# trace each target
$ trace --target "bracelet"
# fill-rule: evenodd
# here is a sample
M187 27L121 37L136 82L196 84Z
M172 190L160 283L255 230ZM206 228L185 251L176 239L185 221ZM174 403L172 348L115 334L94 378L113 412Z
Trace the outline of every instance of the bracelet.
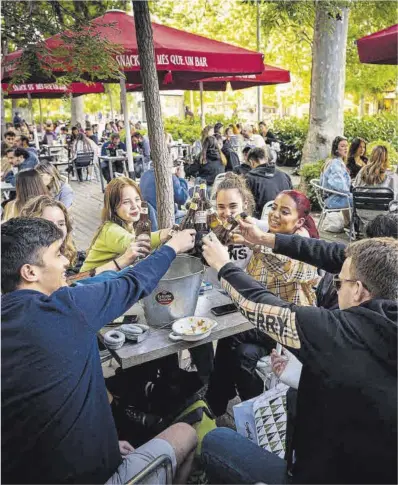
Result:
M117 262L115 258L113 261L115 265L119 272L120 271L122 270L122 269L118 263Z

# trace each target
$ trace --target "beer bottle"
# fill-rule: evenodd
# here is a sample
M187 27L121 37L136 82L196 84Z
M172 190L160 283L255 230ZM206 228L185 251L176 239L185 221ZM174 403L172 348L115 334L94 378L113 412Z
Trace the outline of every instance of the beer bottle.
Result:
M195 214L195 229L198 233L201 232L207 232L207 220L206 197L206 184L201 183L200 187L199 196L198 206L197 210Z
M141 236L139 235L145 234L149 236L150 238L151 234L151 222L149 218L148 204L144 201L142 201L141 206L140 218L135 227L135 233L136 237Z
M218 238L218 235L223 228L223 224L222 223L218 217L217 213L213 207L210 207L208 211L207 212L207 223L209 230L211 230Z
M195 193L193 198L192 198L190 206L184 218L180 224L180 230L189 229L194 229L195 227L195 214L198 208L199 194Z

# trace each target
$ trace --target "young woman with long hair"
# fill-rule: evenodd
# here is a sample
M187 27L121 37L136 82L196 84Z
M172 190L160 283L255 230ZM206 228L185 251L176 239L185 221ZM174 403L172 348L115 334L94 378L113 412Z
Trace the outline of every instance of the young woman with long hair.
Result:
M64 205L59 201L55 200L47 195L43 195L31 199L24 207L21 212L20 216L32 218L34 217L41 218L51 221L60 228L64 235L63 254L70 262L70 267L68 271L69 276L73 276L79 269L76 263L79 255L73 240L73 229L70 214ZM137 255L133 248L128 247L123 255L116 259L116 263L112 261L105 264L95 269L95 271L88 271L83 275L80 273L79 281L82 276L88 278L97 275L106 271L118 271L127 267L134 261Z
M354 138L350 146L348 155L347 166L351 179L355 179L359 171L367 164L368 160L366 156L366 141L363 139L358 137Z
M41 176L43 182L49 191L50 194L55 200L60 201L68 210L72 205L74 197L74 193L71 187L66 180L60 173L54 165L47 161L42 161L44 162L39 163L35 168Z
M388 172L388 152L386 147L378 145L372 151L368 164L360 170L353 184L355 186L370 186L384 188L390 188L394 191L394 195L397 196L398 184L398 179L397 175L391 172Z
M47 195L48 191L39 174L35 169L25 170L18 173L16 177L16 199L8 202L3 213L3 222L15 217L18 217L25 204L31 199L40 195Z
M258 360L270 353L275 346L275 342L265 334L254 329L223 339L218 342L213 372L211 376L207 395L207 399L214 413L219 416L225 412L229 399L234 398L237 392L242 400L246 400L260 394L263 390L263 383L255 371ZM316 295L314 289L319 280L317 269L309 265L272 252L269 248L261 247L254 247L252 256L246 270L252 277L261 282L278 297L282 298L292 303L303 305L316 305ZM275 199L268 216L269 233L298 234L302 236L320 238L310 212L310 203L307 197L300 192L293 190L281 192ZM232 239L236 242L247 245L242 236L238 234Z
M206 181L208 188L212 186L217 175L225 172L225 166L228 164L225 156L222 152L219 144L214 136L209 136L203 141L202 151L198 162L187 167L185 175L199 177Z
M149 241L141 237L137 241L134 230L134 225L140 218L142 197L138 184L132 180L126 177L120 177L113 180L107 185L104 196L104 206L102 212L102 222L94 237L88 250L86 259L82 267L81 271L86 271L97 267L109 262L113 261L126 251L127 247L134 247L139 255L146 256L149 252L151 248L155 248L168 240L170 229L165 229L151 233L151 240Z

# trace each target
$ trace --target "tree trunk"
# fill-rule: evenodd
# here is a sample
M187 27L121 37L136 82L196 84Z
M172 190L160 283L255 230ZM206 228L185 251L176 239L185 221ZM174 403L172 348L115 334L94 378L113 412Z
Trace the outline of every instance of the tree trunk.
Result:
M362 118L365 114L365 98L363 93L361 93L360 98L359 115Z
M12 103L11 118L11 122L13 122L13 118L15 114L18 110L18 100L16 99L12 99Z
M84 129L85 124L84 111L84 100L83 96L79 96L77 97L71 97L71 122L72 126L75 126L78 121Z
M329 14L327 7L319 0L316 3L316 15L314 31L311 84L310 117L309 130L303 150L302 164L315 162L326 158L330 153L332 141L337 135L343 135L344 129L344 96L346 52L349 10L344 7L341 11L341 19L337 20Z
M159 228L171 227L174 221L174 203L170 155L166 144L162 116L153 42L153 35L149 10L149 5L147 1L133 0L133 7L137 41L142 80L149 139L151 150L151 158L154 166L156 185L156 197Z

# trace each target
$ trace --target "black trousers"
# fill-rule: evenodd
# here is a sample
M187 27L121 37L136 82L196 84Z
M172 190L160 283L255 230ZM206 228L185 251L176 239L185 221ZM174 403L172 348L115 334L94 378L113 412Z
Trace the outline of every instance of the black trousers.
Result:
M229 400L234 398L238 393L242 401L255 397L262 393L264 385L262 380L255 371L258 360L269 354L276 345L275 341L257 329L253 329L233 336L222 339L218 342L216 354L214 362L214 369L210 377L206 398L213 412L216 416L220 416L226 412Z
M118 172L120 173L124 173L124 169L123 162L119 160L119 161L112 162L113 164L112 169L113 167L113 173ZM109 166L107 163L106 166L101 167L102 173L104 177L108 184L111 180Z

